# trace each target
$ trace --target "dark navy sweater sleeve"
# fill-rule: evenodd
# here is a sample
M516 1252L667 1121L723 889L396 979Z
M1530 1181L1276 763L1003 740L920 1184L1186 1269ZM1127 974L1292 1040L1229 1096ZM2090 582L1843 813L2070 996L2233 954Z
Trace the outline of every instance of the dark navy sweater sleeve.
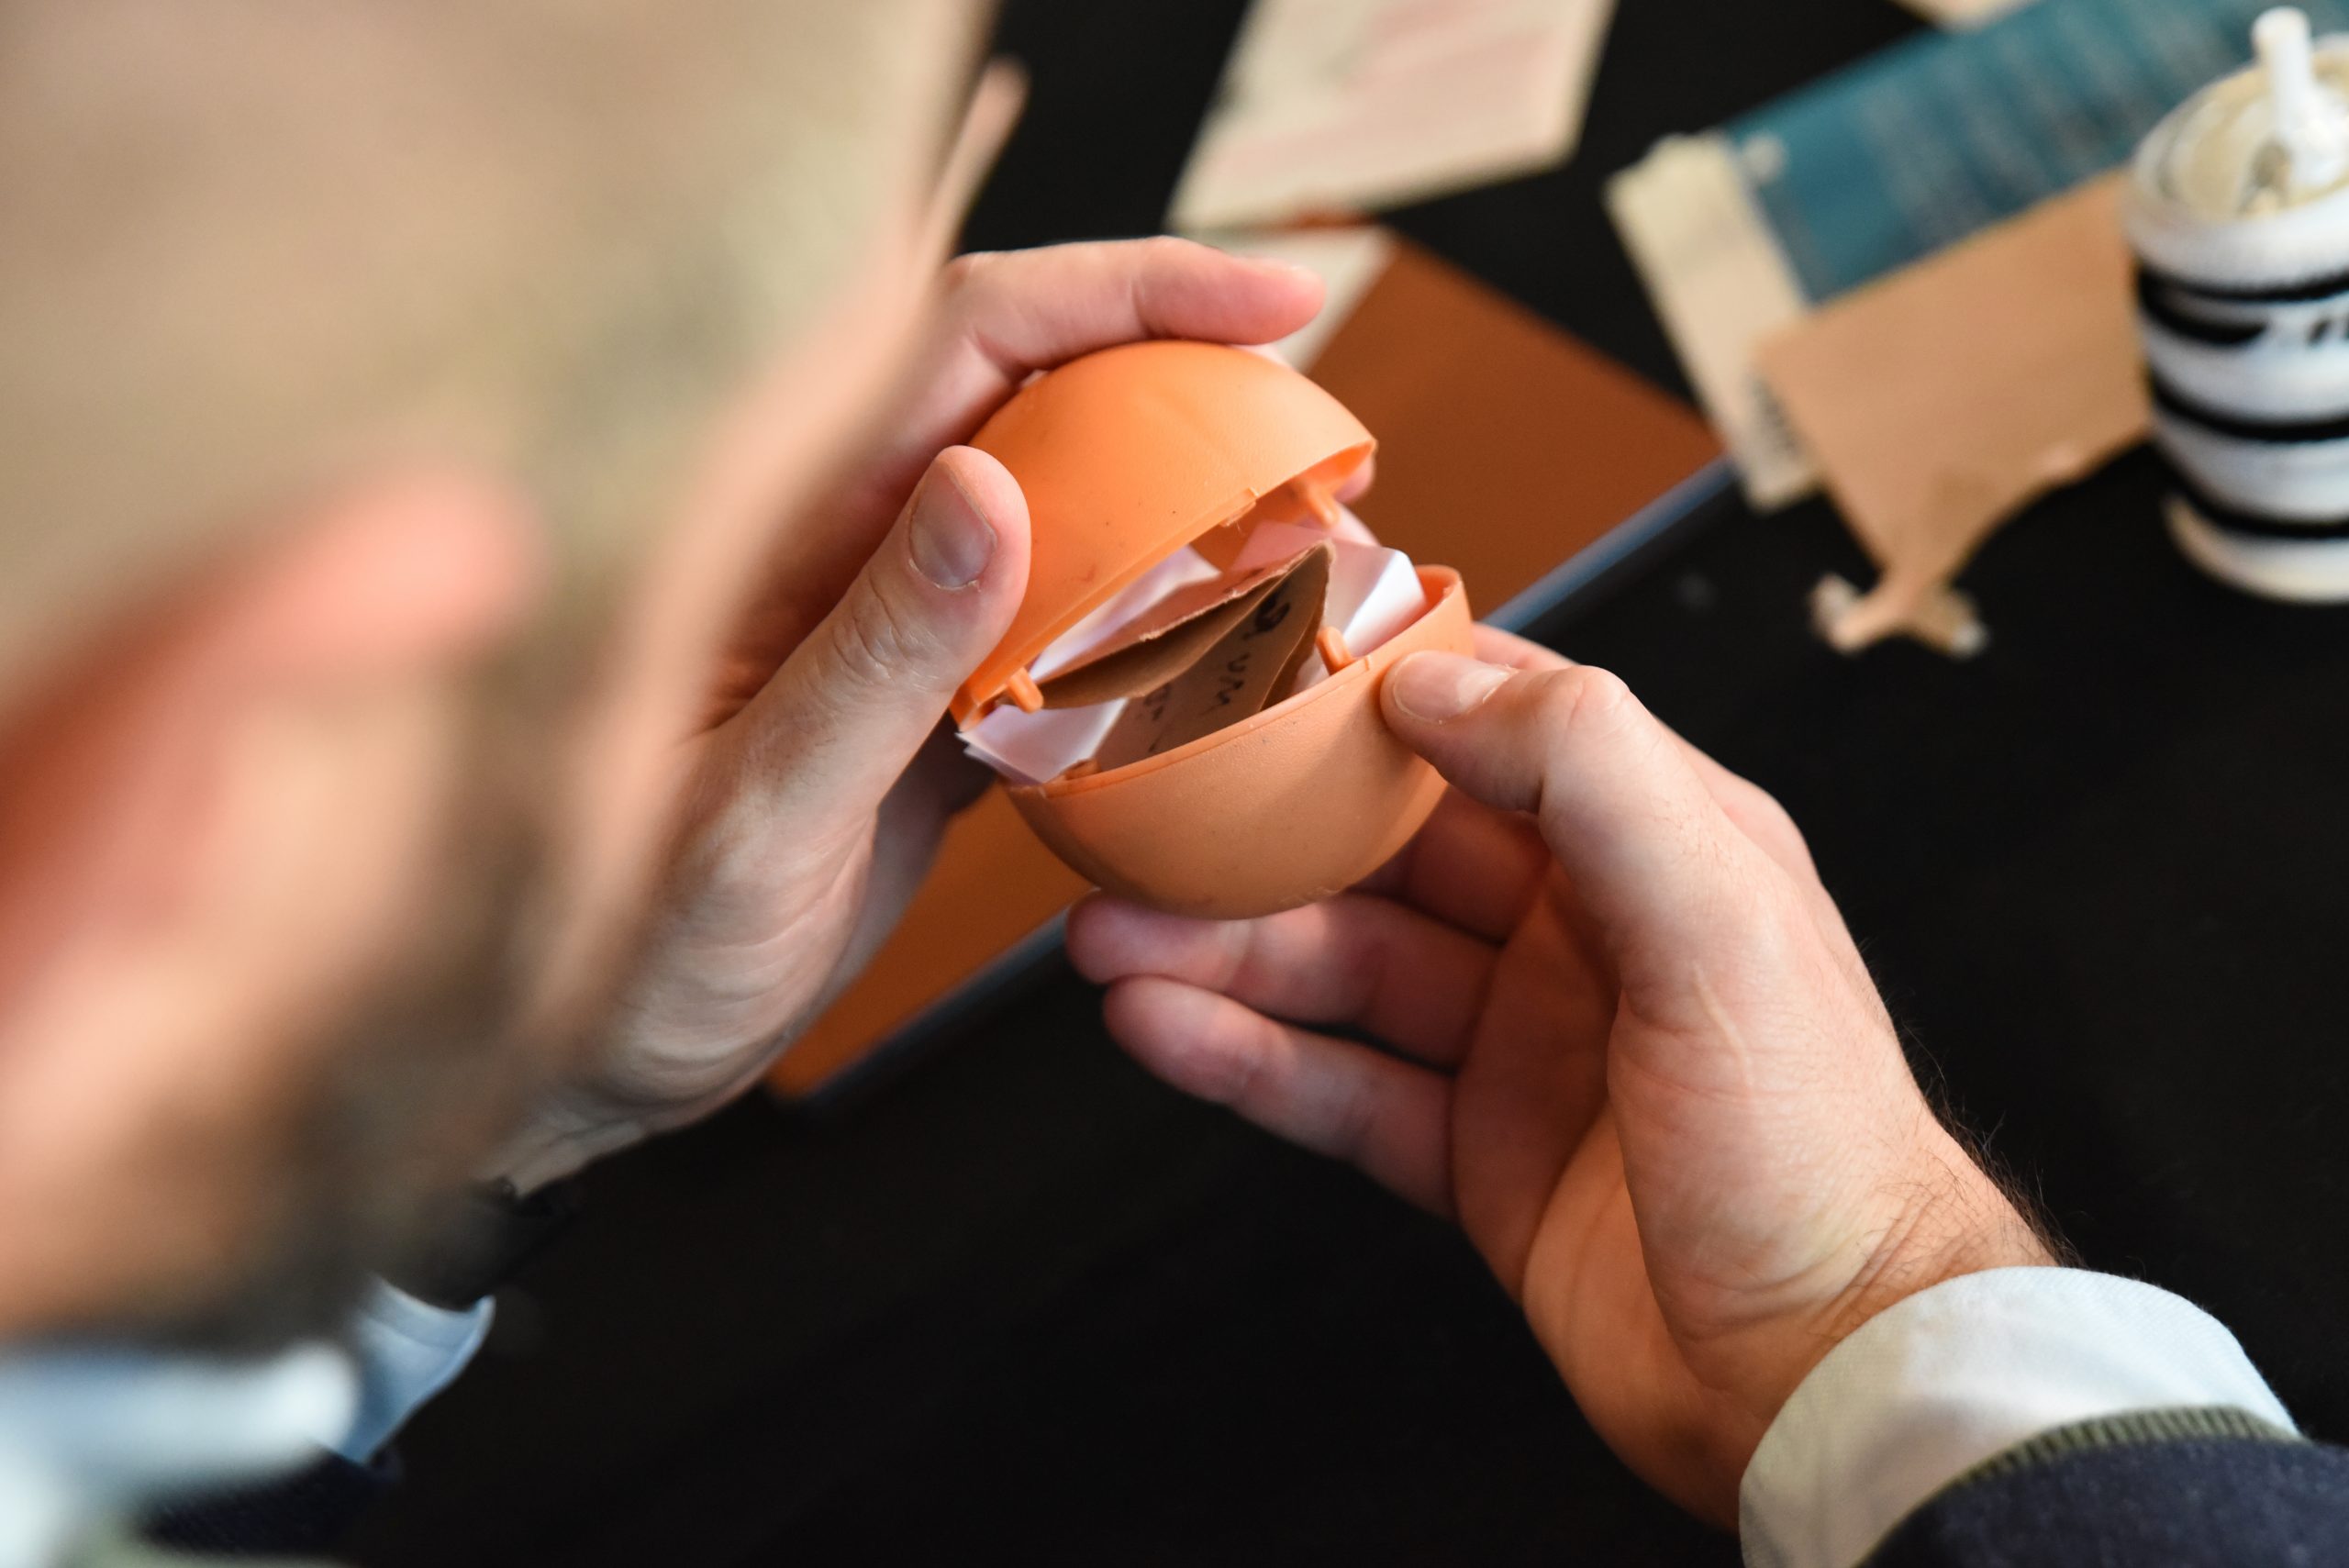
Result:
M397 1482L397 1466L387 1454L364 1466L337 1455L324 1454L310 1467L273 1482L184 1499L154 1512L146 1522L145 1535L157 1545L197 1553L280 1555L328 1551L369 1507Z
M2307 1442L2236 1410L2150 1411L2057 1429L2000 1455L1953 1484L1904 1520L1867 1559L1868 1568L2231 1568L2266 1564L2349 1565L2349 1451Z

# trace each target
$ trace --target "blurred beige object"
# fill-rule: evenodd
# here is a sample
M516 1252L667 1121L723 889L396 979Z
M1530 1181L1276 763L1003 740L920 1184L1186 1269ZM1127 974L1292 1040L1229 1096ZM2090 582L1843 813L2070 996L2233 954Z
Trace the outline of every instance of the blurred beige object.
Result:
M1811 305L1753 190L1739 152L1726 135L1717 132L1664 138L1643 160L1609 179L1605 197L1612 218L1701 402L1737 462L1747 498L1757 510L1772 511L1811 495L1819 484L1815 462L1788 428L1754 361L1756 345L1807 316Z
M1184 231L1279 224L1315 215L1357 213L1549 167L1570 156L1578 139L1591 77L1614 4L1609 0L1254 0L1174 200L1169 226Z
M1900 0L1904 6L1945 28L1969 28L1982 25L2020 8L2031 0Z
M1322 309L1305 328L1265 347L1295 369L1309 370L1328 343L1344 325L1365 293L1386 272L1397 243L1390 230L1375 225L1341 226L1202 234L1196 237L1231 253L1304 267L1320 278L1326 289Z
M1813 599L1823 636L1847 652L1903 633L1960 656L1979 649L1986 636L1970 606L1947 584L1986 539L2032 498L2085 476L2146 435L2150 417L2131 306L2131 262L2120 223L2121 182L2114 176L2093 182L1830 306L1761 346L1758 364L1788 418L1819 463L1826 486L1883 574L1865 595L1831 577Z

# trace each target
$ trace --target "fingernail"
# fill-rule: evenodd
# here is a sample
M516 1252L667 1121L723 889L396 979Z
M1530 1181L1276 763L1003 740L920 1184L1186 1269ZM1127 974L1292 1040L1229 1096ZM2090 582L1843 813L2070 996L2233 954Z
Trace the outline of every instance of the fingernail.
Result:
M958 589L971 584L984 573L997 546L996 535L950 468L936 467L925 480L915 502L909 545L914 563L923 577L942 589Z
M1406 659L1395 670L1391 682L1396 706L1412 717L1434 723L1453 719L1474 709L1509 678L1509 672L1468 658L1442 652L1421 652Z

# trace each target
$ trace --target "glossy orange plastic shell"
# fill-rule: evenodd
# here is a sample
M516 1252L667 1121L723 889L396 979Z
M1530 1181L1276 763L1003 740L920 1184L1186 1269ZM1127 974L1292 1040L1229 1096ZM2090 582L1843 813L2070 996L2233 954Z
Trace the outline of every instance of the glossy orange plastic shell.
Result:
M953 717L967 725L1059 636L1152 566L1199 537L1248 513L1260 499L1295 480L1331 489L1368 456L1375 444L1361 422L1313 382L1275 361L1239 348L1163 339L1126 345L1084 356L1030 382L991 418L969 443L999 460L1022 486L1031 518L1031 560L1026 597L1005 638L954 698Z
M1471 652L1473 622L1459 577L1445 568L1422 568L1419 574L1431 602L1417 622L1347 668L1239 725L1114 772L1010 789L1011 800L1041 839L1070 866L1110 892L1174 913L1207 918L1245 918L1309 903L1352 886L1402 848L1433 809L1445 786L1431 768L1397 739L1383 718L1376 692L1387 668L1411 652L1428 650Z
M1290 486L1325 495L1372 452L1369 431L1317 384L1280 363L1240 349L1160 340L1086 355L1030 382L972 440L999 460L1020 484L1031 512L1032 561L1028 595L1004 640L956 696L954 716L965 725L1007 691L1052 641L1159 561ZM1444 787L1438 774L1394 737L1380 711L1377 687L1393 663L1420 649L1471 652L1473 620L1456 572L1421 565L1428 608L1400 634L1304 691L1236 725L1127 767L1008 790L1017 809L1061 860L1105 889L1159 908L1199 917L1241 918L1301 906L1351 886L1398 851L1431 814Z

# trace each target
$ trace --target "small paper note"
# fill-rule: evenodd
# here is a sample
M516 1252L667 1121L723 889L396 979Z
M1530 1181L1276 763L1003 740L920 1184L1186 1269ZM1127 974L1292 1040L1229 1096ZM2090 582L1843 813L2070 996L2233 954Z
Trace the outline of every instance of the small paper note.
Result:
M1254 716L1287 688L1299 665L1312 654L1329 584L1332 549L1326 543L1298 559L1286 573L1268 581L1247 595L1245 613L1202 658L1158 687L1128 702L1095 757L1105 771L1167 751Z
M1286 554L1257 559L1219 577L1179 587L1100 642L1082 659L1041 685L1046 708L1071 708L1139 695L1159 688L1201 659L1226 636L1306 554L1325 541L1327 535L1318 533L1294 542Z

